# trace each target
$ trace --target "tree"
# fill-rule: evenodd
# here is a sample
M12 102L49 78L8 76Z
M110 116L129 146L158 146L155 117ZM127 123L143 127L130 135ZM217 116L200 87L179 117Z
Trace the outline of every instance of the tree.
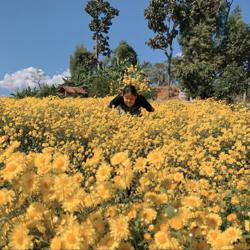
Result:
M249 86L248 84L250 80L250 26L244 23L242 17L240 8L236 6L236 8L230 15L227 23L225 27L224 37L223 42L221 45L220 50L223 55L223 59L224 59L219 72L218 71L218 76L214 84L215 96L221 99L225 99L231 102L238 96L247 93Z
M242 18L239 8L236 8L231 14L230 11L233 0L209 0L205 1L194 0L185 2L186 22L180 23L180 34L179 39L182 50L182 57L177 60L177 72L182 86L187 90L191 97L199 97L203 98L215 97L219 99L225 99L230 102L234 101L237 97L247 91L249 79L250 45L250 30L249 25L245 24Z
M9 94L17 99L21 99L27 97L36 97L39 91L36 87L32 88L29 85L26 89L18 90L14 91L16 92L14 93Z
M232 102L236 100L239 95L243 95L244 93L247 89L249 80L250 80L247 76L247 73L244 67L240 66L235 62L226 66L223 70L221 76L216 79L215 80L213 84L214 92L214 96L218 98L219 99L223 99L227 101L228 102Z
M167 0L150 0L149 6L145 9L144 13L144 17L148 20L148 27L156 33L155 37L151 38L147 41L148 46L154 49L158 49L163 50L167 58L168 66L167 65L168 75L168 82L170 85L172 81L171 76L171 64L173 52L173 40L177 37L179 24L184 18L185 12L182 10L183 6L183 0L175 0L171 1Z
M70 57L70 72L71 76L69 79L65 79L65 82L69 85L81 85L85 80L87 75L92 72L96 69L96 59L94 54L90 52L83 46L77 46L74 52Z
M71 76L77 75L78 73L92 71L95 69L96 61L96 59L93 53L89 52L84 46L77 46L73 54L73 55L70 56L70 70Z
M144 63L142 66L142 68L145 73L149 79L151 83L154 83L158 85L159 86L164 85L167 83L168 75L167 68L165 63L157 63L153 64L149 63Z
M57 87L54 85L43 84L39 89L35 87L33 88L29 87L29 86L25 89L21 90L17 90L15 91L17 92L9 94L11 95L17 99L20 99L28 97L39 97L39 98L51 96L57 96L58 94L58 87Z
M214 81L222 75L223 69L227 65L224 65L224 53L221 47L225 39L226 34L225 30L228 20L228 15L232 2L227 0L209 0L205 1L194 0L190 1L185 1L183 9L185 12L185 22L180 22L180 34L179 39L182 50L182 57L178 59L177 68L177 72L182 86L187 89L191 97L201 97L202 99L214 96L215 94Z
M133 47L128 44L127 42L123 41L122 40L119 44L119 45L114 51L113 57L112 60L113 64L115 64L119 65L123 63L126 63L127 65L131 65L131 64L135 66L137 63L137 54Z
M241 11L239 7L235 7L237 8L232 12L230 16L227 24L225 28L225 37L223 43L221 47L221 51L223 51L224 57L224 65L228 65L236 61L239 66L245 67L247 71L248 77L250 77L250 73L249 69L250 63L250 26L245 23L242 18Z
M105 56L110 55L111 51L109 48L109 41L108 43L109 38L107 34L112 24L112 20L114 17L119 15L119 10L112 7L107 1L101 0L89 0L85 8L85 11L93 18L89 25L90 30L94 33L92 37L95 42L95 55L98 65L99 59L99 55L101 54Z
M100 66L98 70L96 70L96 58L94 54L90 52L83 46L77 46L73 54L70 58L70 70L71 76L64 78L64 85L72 86L87 87L89 91L90 96L102 97L109 94L115 94L122 76L126 70L127 66L122 64L123 65L113 65L110 63L110 59L106 56L103 61L100 61Z

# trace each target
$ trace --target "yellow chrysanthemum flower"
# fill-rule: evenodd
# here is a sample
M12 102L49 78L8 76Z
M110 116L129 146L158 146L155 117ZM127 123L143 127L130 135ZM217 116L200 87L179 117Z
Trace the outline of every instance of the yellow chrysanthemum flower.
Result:
M114 187L118 189L123 190L127 188L127 186L125 182L125 179L120 176L115 176L113 179L114 183Z
M65 248L66 249L81 249L82 238L80 236L80 229L79 225L74 224L76 225L71 225L70 227L65 229L65 230L61 236L61 237L63 241L63 245Z
M84 191L79 188L75 190L76 191L71 193L65 194L64 198L62 202L62 206L65 211L70 212L76 212L78 211L83 199L84 199L85 195Z
M114 166L120 164L126 160L128 159L128 151L123 151L125 152L120 152L115 154L111 159L111 164Z
M117 246L118 248L120 242L116 240L109 234L108 234L104 236L100 241L95 248L95 249L100 250L106 250L108 249L113 250L117 249Z
M103 150L101 149L95 149L94 154L92 158L87 159L86 164L87 165L94 165L98 163L102 160L103 156Z
M128 218L124 216L121 215L121 216L116 217L109 220L110 229L110 233L112 237L116 240L120 242L122 240L126 240L128 237L129 233L129 229Z
M232 245L229 242L227 238L224 238L226 237L222 234L219 234L216 238L215 240L210 243L212 245L213 249L218 249L225 250L232 249Z
M9 181L13 179L19 175L23 170L22 166L16 161L11 161L7 163L6 163L5 167L0 171L0 175L4 180L8 180Z
M237 216L235 213L232 213L227 216L227 221L230 221L231 222L236 220Z
M142 172L144 172L147 166L146 163L147 165L147 160L141 157L137 158L135 163L134 166L135 171Z
M140 215L145 224L149 224L150 223L156 218L157 214L157 212L152 208L143 208Z
M110 165L103 163L105 164L103 164L99 167L97 171L96 176L97 181L101 182L109 179L110 175L110 174L112 170L111 166L108 166Z
M133 172L132 168L129 166L121 166L117 171L117 172L121 178L126 188L129 187L132 181L134 175Z
M10 233L8 239L9 237L9 242L8 246L12 249L28 249L32 248L33 244L32 242L32 238L29 234L29 231L25 225L21 223L22 224L15 225L13 229Z
M27 209L26 213L27 213L28 218L32 221L37 221L42 219L43 217L44 206L41 203L37 202L33 202L35 203L31 203Z
M54 237L51 241L50 245L50 249L53 250L60 250L64 249L63 242L62 238L58 237Z
M201 203L202 203L200 198L196 196L189 196L184 198L183 198L182 202L183 206L190 208L195 208L200 207Z
M82 248L84 249L89 247L89 245L93 245L96 241L98 237L97 232L92 224L93 223L85 222L80 225L80 236L82 240Z
M231 244L242 238L242 233L240 229L235 227L230 227L226 229L223 233L223 234L225 237Z
M154 236L155 244L157 248L167 250L176 249L180 249L179 246L178 241L174 238L170 237L167 233L163 231L158 231Z
M38 188L38 180L37 175L33 172L27 172L23 174L22 177L19 182L22 190L25 194L30 194L36 192Z
M173 175L173 178L176 182L180 182L184 179L183 174L184 173L178 173L180 172L176 173Z
M39 187L39 191L40 191L44 198L44 200L48 200L46 199L49 198L53 192L54 180L52 176L48 175L45 175L41 178L39 178L39 184L38 182Z
M103 217L101 211L96 211L98 212L93 213L88 216L87 222L93 225L94 228L97 233L97 235L103 236L103 235L105 231L105 222Z
M164 159L162 153L160 151L156 150L154 151L152 151L148 154L147 159L150 163L157 165L163 162Z
M51 169L51 165L52 155L48 153L40 153L35 156L35 158L34 162L36 167L37 167L37 171L39 175L43 175L47 173Z
M134 250L134 247L129 243L125 242L121 242L119 246L118 245L117 250Z
M108 183L103 183L99 184L96 188L96 192L100 199L101 198L103 200L107 200L111 198L112 194L112 190L110 184Z
M64 173L67 169L69 165L69 160L68 156L59 154L55 156L54 157L54 158L52 166L54 172L57 173Z
M221 233L219 230L209 230L206 236L208 242L211 244L214 242L215 242L215 241Z
M172 218L169 220L169 223L171 227L172 228L176 230L178 230L182 229L184 225L183 226L183 221L181 216L179 216L181 217L177 216Z
M210 214L206 217L206 224L209 229L213 229L214 230L218 229L221 225L222 224L222 220L220 216L217 214L212 213Z
M1 188L3 189L0 189L0 207L3 206L4 206L11 203L13 199L15 196L15 194L13 190L9 190L5 188Z

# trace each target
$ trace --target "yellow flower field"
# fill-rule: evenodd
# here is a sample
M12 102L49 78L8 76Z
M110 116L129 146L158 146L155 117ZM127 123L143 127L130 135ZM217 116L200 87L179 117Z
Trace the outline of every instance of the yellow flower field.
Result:
M29 98L18 100L0 97L0 249L121 249L170 249L250 249L250 170L249 166L250 146L250 110L243 106L230 106L213 100L188 102L178 101L170 101L161 103L151 102L156 111L150 114L143 110L141 117L120 115L116 109L111 110L107 106L112 97L107 97L102 99L86 98L88 99L70 98L62 100L58 98L47 98L41 99Z

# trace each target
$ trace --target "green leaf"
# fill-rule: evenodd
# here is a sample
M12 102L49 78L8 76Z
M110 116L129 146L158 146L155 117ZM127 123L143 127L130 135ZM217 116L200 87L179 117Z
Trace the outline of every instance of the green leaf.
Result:
M167 214L169 217L173 217L175 213L175 208L173 206L169 205L164 209Z

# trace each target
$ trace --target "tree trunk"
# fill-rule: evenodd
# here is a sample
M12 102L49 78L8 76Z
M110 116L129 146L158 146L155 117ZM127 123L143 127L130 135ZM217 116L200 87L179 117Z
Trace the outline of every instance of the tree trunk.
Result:
M95 43L95 48L96 52L95 50L96 54L96 69L99 70L99 45L98 47L99 41L99 37L97 32L96 34L95 38L96 36Z
M170 52L166 51L165 54L166 55L168 60L167 67L168 77L167 75L168 79L168 86L170 86L172 82L172 78L171 67L172 62L173 48L171 43L170 45Z

